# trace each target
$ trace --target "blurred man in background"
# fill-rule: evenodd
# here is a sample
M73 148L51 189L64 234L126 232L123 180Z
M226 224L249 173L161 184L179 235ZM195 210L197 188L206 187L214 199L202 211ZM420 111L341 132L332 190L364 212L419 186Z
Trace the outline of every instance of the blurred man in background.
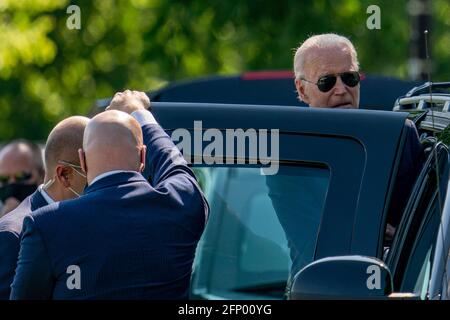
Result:
M44 177L44 170L41 151L39 147L30 141L24 140L15 140L5 145L0 151L0 201L2 202L0 214L0 217L8 213L14 209L27 197L33 193L42 182Z

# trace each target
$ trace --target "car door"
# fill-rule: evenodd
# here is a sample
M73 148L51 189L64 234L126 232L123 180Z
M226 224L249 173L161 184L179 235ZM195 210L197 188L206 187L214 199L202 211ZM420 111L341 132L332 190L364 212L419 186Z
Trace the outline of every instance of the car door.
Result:
M425 164L414 187L413 191L396 234L387 263L393 275L394 290L398 292L412 292L422 299L433 298L437 293L430 294L431 275L441 269L446 260L442 250L436 250L443 239L437 237L442 227L442 210L446 195L449 175L448 148L440 142L430 150ZM442 282L437 279L433 281Z
M154 106L157 118L178 146L184 141L182 151L186 159L190 160L211 207L210 217L197 251L191 287L192 297L200 299L282 299L287 284L294 274L307 264L322 257L352 254L362 254L381 257L380 241L391 178L406 115L362 110L315 110L295 107L179 104L156 104ZM240 138L229 131L244 133L244 147L218 150L205 156L205 151L211 149L211 144L221 139L223 147ZM271 152L250 152L252 145L261 148L261 137L271 135L274 130L278 133L276 144L269 143ZM269 155L276 150L279 169L274 175L261 175L262 169L267 168Z
M344 251L348 249L350 243L352 214L355 210L357 189L361 178L363 170L364 149L355 141L328 137L305 137L298 135L280 134L281 157L280 168L276 175L268 176L261 175L260 167L247 165L193 165L197 176L210 175L202 186L211 205L211 216L200 244L193 282L193 294L233 299L282 298L289 277L314 260L320 226L325 224L323 215L326 199L329 206L339 206L342 211L342 218L335 226L335 230L340 236L335 237L335 249ZM353 156L355 163L349 163L334 156L338 150ZM301 150L312 142L316 148L307 152ZM348 193L343 195L339 186L346 189ZM293 145L299 147L294 149L287 147Z
M429 284L428 297L429 299L438 300L440 299L445 300L450 300L450 235L449 231L450 229L450 189L447 187L447 193L445 197L445 203L436 241L434 257L432 261L431 260L432 265Z

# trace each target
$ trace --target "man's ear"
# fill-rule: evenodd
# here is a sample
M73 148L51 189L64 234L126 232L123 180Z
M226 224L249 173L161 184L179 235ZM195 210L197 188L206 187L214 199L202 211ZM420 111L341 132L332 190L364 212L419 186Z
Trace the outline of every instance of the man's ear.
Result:
M56 178L58 182L66 188L71 186L69 179L69 175L70 175L72 169L62 165L57 165L56 168Z
M78 149L78 152L80 164L82 170L87 176L87 166L85 158L85 154L82 148Z
M143 172L145 168L146 158L146 151L147 153L146 145L143 145L140 152L140 167L139 169L141 173Z
M298 94L299 98L304 102L307 104L309 104L309 98L305 93L305 86L303 82L299 79L297 79L295 80L295 84Z

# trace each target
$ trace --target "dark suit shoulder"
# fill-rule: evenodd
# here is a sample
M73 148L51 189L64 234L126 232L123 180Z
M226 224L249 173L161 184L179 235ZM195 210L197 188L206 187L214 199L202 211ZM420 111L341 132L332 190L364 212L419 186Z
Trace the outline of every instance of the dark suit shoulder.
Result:
M53 217L58 214L60 206L60 202L56 202L45 206L31 212L29 216L38 226L42 223L46 224L44 223L51 217Z
M0 248L8 247L11 245L9 244L15 243L19 244L20 242L20 234L17 233L13 231L7 230L5 231L1 231L0 234ZM2 251L1 249L0 252Z
M14 270L20 245L20 235L16 232L8 230L9 231L4 231L0 232L0 288L3 284L5 271L7 268L13 276Z
M20 235L22 231L24 218L30 214L31 208L30 197L28 197L15 209L0 219L0 300L8 300L10 293L10 286L13 280L15 270L20 246Z
M48 240L47 236L55 236L56 234L60 235L61 228L67 227L68 222L69 224L76 220L83 219L81 213L83 208L89 208L91 205L90 201L86 201L89 196L82 196L81 198L66 200L50 204L32 212L29 217L33 222L34 227L38 229L45 240Z

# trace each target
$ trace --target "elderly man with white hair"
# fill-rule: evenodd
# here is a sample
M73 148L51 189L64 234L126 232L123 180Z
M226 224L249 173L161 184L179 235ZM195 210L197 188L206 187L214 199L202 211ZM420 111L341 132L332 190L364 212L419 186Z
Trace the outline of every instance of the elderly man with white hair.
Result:
M315 108L336 108L355 109L359 108L359 101L360 79L358 58L355 48L348 38L332 33L327 33L313 36L305 40L297 50L294 57L295 86L300 100ZM393 237L395 230L399 223L410 192L423 161L423 148L420 142L416 127L411 120L406 120L405 124L406 138L400 162L400 166L394 188L390 210L387 219L388 223L386 235L389 240Z
M359 108L360 92L360 82L359 65L356 51L352 43L345 37L335 34L323 34L310 37L296 50L294 61L295 83L299 99L314 108L338 108L355 109ZM266 183L270 191L269 195L281 225L286 234L292 263L286 291L290 290L291 282L295 274L314 259L315 245L315 237L320 225L321 211L316 207L320 204L316 201L307 202L293 191L298 190L299 178L295 177L285 178L282 183L270 176L266 176ZM319 178L314 177L309 179L304 188L306 192L316 195L310 198L315 200L320 199L320 195L326 194L327 185ZM283 174L285 168L281 168L278 174ZM298 232L298 226L302 226L302 232Z
M360 78L359 69L359 64L356 51L352 43L346 37L335 34L323 34L309 37L297 50L294 59L295 85L300 99L312 107L329 108L359 108L359 103Z
M360 83L359 64L356 51L349 39L343 36L331 33L312 36L304 41L296 51L294 59L295 84L299 99L314 108L358 109L360 98ZM292 190L298 190L299 180L295 177L291 179L284 179L282 184L271 176L267 176L266 180L273 207L286 234L292 262L289 278L287 282L286 294L291 288L293 276L314 259L315 247L315 237L320 225L320 210L311 210L315 203L307 203ZM423 162L423 149L420 143L417 131L413 122L407 119L404 128L406 137L403 147L399 168L395 182L391 203L387 216L387 224L385 236L385 245L389 246L401 218L412 187ZM326 193L327 186L318 179L311 178L306 188L308 192L319 196ZM298 232L298 226L302 226L302 232ZM282 167L278 174L283 174ZM297 219L293 224L292 219Z
M349 39L340 35L330 33L312 36L303 42L296 51L294 58L295 83L299 98L311 107L318 108L338 108L355 109L359 108L360 92L360 81L359 64L355 48ZM403 147L400 165L395 184L390 208L387 219L388 224L386 232L387 240L391 240L399 223L410 192L423 163L423 148L420 142L417 130L413 122L408 119L405 123L406 139Z
M359 64L356 51L349 39L343 36L331 33L312 36L304 41L296 51L294 59L295 84L299 99L314 108L358 109L360 98L360 83ZM314 259L315 243L313 239L320 225L320 210L309 210L313 205L307 205L291 190L298 190L292 186L299 184L298 179L284 179L282 185L268 175L266 180L273 206L287 237L292 261L290 276L287 285L288 292L292 281L295 274ZM406 137L401 154L400 164L395 183L391 203L387 216L386 241L384 245L388 246L394 235L396 228L399 224L412 187L423 162L423 151L414 122L407 120L404 127ZM307 191L318 195L326 193L326 187L318 181L311 181ZM292 219L292 210L296 210L295 223L283 223L287 214ZM298 225L303 226L303 232L298 232ZM279 175L284 171L281 167Z

